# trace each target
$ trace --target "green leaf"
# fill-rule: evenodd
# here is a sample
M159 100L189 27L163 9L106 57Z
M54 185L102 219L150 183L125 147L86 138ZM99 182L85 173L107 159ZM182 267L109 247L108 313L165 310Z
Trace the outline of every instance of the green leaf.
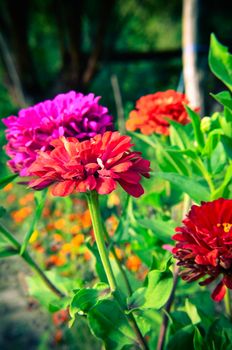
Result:
M225 151L230 159L232 159L232 145L231 138L224 135L221 136L221 141L225 150Z
M231 138L232 140L232 111L226 107L224 111L224 115L220 115L219 119L220 125L225 135Z
M200 123L200 117L197 113L187 106L185 106L187 112L192 122L195 138L197 143L200 150L204 147L204 136L201 130Z
M145 309L153 308L156 309L160 309L167 301L171 293L172 288L173 284L173 277L172 273L169 268L171 263L171 259L169 259L166 264L165 268L162 270L153 270L148 273L147 277L146 286L142 288L137 289L128 299L128 310Z
M116 301L112 300L101 300L94 306L90 310L88 314L88 319L89 325L94 335L98 338L103 339L106 349L107 350L119 350L123 349L123 347L131 345L137 345L137 343L134 332L130 325L128 320L120 307Z
M181 150L190 149L192 148L192 144L186 131L186 127L181 124L169 119L168 120L168 121L170 125L169 131L170 129L170 139L171 145L176 146L178 146Z
M97 302L98 301L109 297L110 296L110 292L109 287L107 284L103 283L99 283L96 287L97 288L84 288L77 291L72 300L70 306L70 314L72 318L74 318L76 313L78 312L87 313Z
M204 339L203 338L198 328L196 327L195 326L194 335L193 341L194 349L194 350L205 349L207 349L205 345Z
M201 319L198 313L196 306L191 303L190 303L189 299L186 299L185 302L185 308L186 312L191 320L193 325L197 324L202 321L201 320Z
M36 207L35 214L30 227L24 238L21 248L20 253L21 256L25 251L26 249L30 239L42 214L46 198L47 190L47 189L42 190L44 191L37 192L35 193L35 197Z
M11 175L10 175L0 179L0 189L4 188L4 187L15 179L18 175L17 174L13 174Z
M230 108L228 109L232 109L232 97L229 91L223 91L217 94L213 94L211 93L210 95L221 104L225 107Z
M199 183L198 181L183 175L172 173L168 173L158 172L156 173L152 173L152 176L156 178L160 178L164 179L168 181L174 185L180 190L185 193L186 193L194 200L199 203L202 201L208 201L210 197L210 193L207 187Z
M183 350L181 349L195 350L194 347L193 340L195 332L195 328L193 325L189 325L184 327L175 333L170 339L170 340L167 345L166 350Z
M212 72L232 91L232 55L228 52L228 48L219 43L219 42L214 34L211 34L210 46L209 57L209 65L210 67Z
M190 168L187 163L186 160L183 156L182 152L177 152L177 150L176 149L166 148L161 144L157 144L156 149L156 156L159 168L163 171L166 172L174 172L179 174L188 175L190 171Z
M0 217L4 216L6 213L6 209L4 207L0 206Z
M229 183L232 181L232 163L229 163L231 164L227 167L223 182L222 183L212 194L211 196L211 200L217 199L218 198L223 197L224 192Z
M161 220L155 219L142 219L137 222L142 226L146 228L151 230L154 234L156 236L165 243L170 242L171 237L174 232L174 229L176 225L172 222L165 222Z
M1 245L0 250L0 258L4 258L14 256L19 254L19 252L13 248L8 246L9 247L2 247Z
M218 129L211 131L208 136L206 140L204 148L202 150L202 155L205 156L210 157L212 153L217 146L219 141L220 141L220 137L222 134L222 130Z

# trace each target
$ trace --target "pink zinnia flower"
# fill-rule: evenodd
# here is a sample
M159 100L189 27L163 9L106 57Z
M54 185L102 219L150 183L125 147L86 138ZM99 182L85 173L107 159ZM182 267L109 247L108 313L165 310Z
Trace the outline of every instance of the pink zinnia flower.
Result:
M131 138L127 136L122 136L117 132L112 132L108 131L102 135L97 135L89 140L81 142L74 138L61 138L50 142L53 149L45 152L41 151L33 164L29 168L30 175L36 176L29 184L29 186L39 190L51 185L53 195L58 196L66 196L75 192L83 192L95 190L100 194L107 194L113 191L116 187L117 182L122 186L124 190L133 196L138 197L142 195L144 191L140 183L141 176L149 177L150 162L141 158L141 153L130 151L131 143Z
M47 150L51 141L62 136L69 137L75 137L81 140L89 139L97 134L101 134L108 130L113 130L112 117L108 114L108 110L106 107L99 105L99 101L100 97L96 97L91 93L87 95L71 91L67 93L58 95L52 100L47 100L25 109L20 110L18 116L10 116L2 121L7 126L6 135L8 142L6 146L6 153L11 159L8 164L13 172L18 173L22 176L28 176L28 168L36 158L38 150Z
M172 238L178 242L173 250L174 257L178 260L178 265L185 268L181 274L182 279L188 282L194 281L206 276L208 277L203 281L199 285L207 285L222 275L222 278L212 293L212 297L214 301L218 301L222 300L226 292L226 287L232 290L232 200L221 198L211 202L204 202L199 206L193 205L185 220L183 220L183 226L175 228L177 233Z

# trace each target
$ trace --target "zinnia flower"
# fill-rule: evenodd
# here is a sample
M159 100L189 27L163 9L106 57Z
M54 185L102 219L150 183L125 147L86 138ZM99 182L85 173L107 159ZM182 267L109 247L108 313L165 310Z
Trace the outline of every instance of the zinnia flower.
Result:
M140 152L130 152L131 142L131 138L127 136L122 136L117 132L112 132L108 131L102 135L97 135L89 140L81 142L74 138L61 138L50 142L53 149L45 152L41 151L33 164L29 168L30 175L35 176L28 186L38 189L42 189L52 184L52 193L56 196L66 196L74 192L83 192L95 190L100 194L107 194L113 191L116 187L117 182L122 186L124 190L133 196L138 197L144 193L143 189L140 183L141 176L149 177L149 169L150 162L142 158Z
M226 287L232 290L232 200L221 198L211 202L204 202L199 206L193 205L188 215L183 221L183 226L175 228L177 233L172 238L178 242L173 250L174 257L178 260L178 265L185 268L181 274L182 279L188 282L194 281L206 276L206 279L199 283L201 285L207 285L215 280L222 275L222 277L211 295L214 301L218 301L222 300L226 292Z
M75 137L81 140L89 139L97 134L101 134L108 130L112 130L112 118L108 113L108 109L98 104L100 97L96 97L91 93L87 95L71 91L65 94L59 94L52 100L47 100L25 109L20 110L18 116L10 116L2 121L7 126L6 135L8 142L6 146L6 153L11 159L8 163L13 172L18 173L22 176L28 176L28 168L36 158L38 150L47 150L51 141L62 136L69 137Z
M126 126L129 131L134 131L138 129L144 134L147 135L154 133L169 135L169 123L167 119L173 120L184 125L189 123L188 115L183 105L189 105L189 102L184 94L177 92L173 90L168 90L164 92L159 92L152 94L146 95L137 100L136 105L136 109L131 111Z

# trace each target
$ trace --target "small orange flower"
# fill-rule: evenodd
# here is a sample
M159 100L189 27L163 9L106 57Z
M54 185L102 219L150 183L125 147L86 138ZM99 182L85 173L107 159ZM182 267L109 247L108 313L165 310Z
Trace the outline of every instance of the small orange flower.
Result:
M9 194L6 199L7 203L10 204L11 204L15 202L17 198L15 194Z
M61 230L65 227L66 223L65 219L63 218L61 218L59 219L54 222L54 226L56 228L54 229Z
M131 255L127 260L126 263L126 267L130 270L134 272L137 272L141 266L142 264L142 263L139 257L135 255Z
M106 226L108 231L111 236L114 234L117 228L118 224L118 219L113 215L111 215L106 221Z
M92 255L91 254L91 253L87 248L84 253L84 260L87 261L91 260Z
M13 211L11 214L11 215L13 219L16 223L20 223L24 221L28 216L29 215L31 214L32 210L32 208L30 207L24 207L16 211Z
M120 203L120 199L117 193L115 192L113 192L109 194L107 204L109 208L112 208L114 206L118 206Z
M60 255L59 256L55 255L51 255L46 261L46 267L48 268L54 266L63 266L66 262L66 258L64 256Z
M53 237L52 235L54 241L58 243L62 242L63 240L63 238L60 234L56 233L54 235L53 233Z
M84 237L85 238L83 234L79 234L77 235L71 240L71 244L75 247L79 247L84 241Z
M81 229L80 225L76 224L76 225L71 226L70 231L71 234L76 234L81 231Z
M82 227L85 229L89 228L91 225L91 219L89 210L87 210L82 214L81 219Z
M121 248L115 247L115 252L117 256L118 259L121 260L123 259L124 255L124 254L123 250L119 249Z
M53 322L55 326L59 326L63 324L68 322L69 318L69 313L67 309L62 309L64 310L60 310L56 312L52 315Z
M55 333L54 339L56 343L60 343L62 341L63 337L63 331L61 329L57 329Z
M10 183L6 185L3 189L4 192L9 192L13 189L13 185L14 184Z
M33 201L34 199L34 193L31 192L27 194L19 199L19 204L23 206L28 204L28 203Z

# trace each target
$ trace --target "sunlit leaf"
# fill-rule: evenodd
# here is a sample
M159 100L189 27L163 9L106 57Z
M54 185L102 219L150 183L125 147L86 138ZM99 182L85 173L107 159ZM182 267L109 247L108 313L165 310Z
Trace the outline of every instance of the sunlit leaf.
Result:
M179 188L182 192L186 193L194 200L199 203L202 201L208 201L210 197L210 193L207 187L199 183L199 181L193 179L183 175L172 173L156 172L158 173L152 173L152 176L156 178L160 178L164 179L168 181Z
M228 52L228 48L224 46L220 43L219 42L214 34L211 34L210 46L209 57L209 65L211 69L211 71L223 82L232 92L232 55Z

